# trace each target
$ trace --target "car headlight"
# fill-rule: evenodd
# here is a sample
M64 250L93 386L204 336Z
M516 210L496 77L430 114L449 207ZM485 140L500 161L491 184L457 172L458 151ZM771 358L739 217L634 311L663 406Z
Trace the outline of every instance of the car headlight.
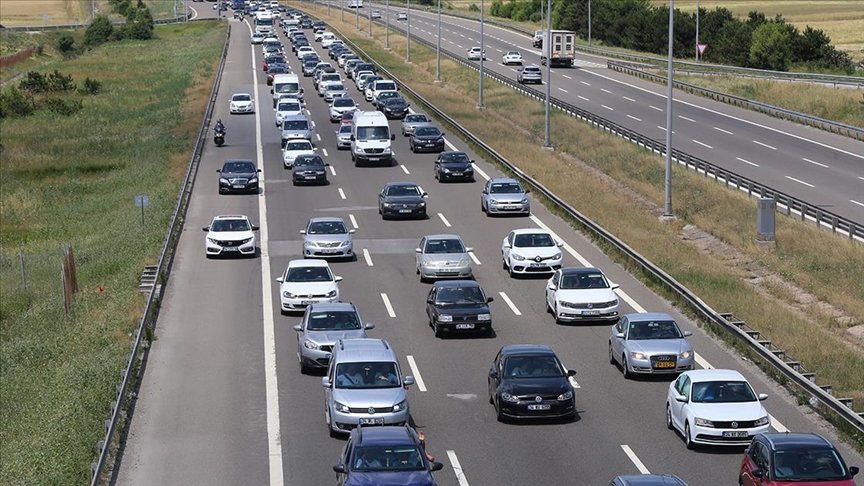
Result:
M384 207L389 208L393 206L393 204L391 203L384 202L383 205Z
M754 426L761 426L768 425L770 422L769 416L765 416L760 418L755 421Z
M453 318L453 316L449 315L439 315L438 317L438 321L441 322L452 322Z
M283 295L284 298L292 299L297 297L297 295L292 293L288 291L283 291L282 295Z
M470 264L470 261L467 259L461 259L459 263L460 266L466 266Z
M340 412L346 413L350 413L350 409L348 406L337 401L334 401L334 409Z
M443 168L443 172L446 173L448 173L448 175L451 171L447 168Z
M491 314L487 313L485 314L479 314L477 318L478 318L479 321L486 321L491 320Z
M426 206L426 203L424 202L420 202L417 206L422 208Z
M385 148L383 150L384 155L385 154L390 154L391 152L391 148L389 147Z
M703 418L695 417L694 420L695 425L703 427L706 427L713 428L714 426L713 422L709 420Z
M256 177L254 177L248 180L249 183L256 183L258 182L258 178Z
M241 246L242 245L250 242L254 238L250 237L240 241Z
M644 353L638 352L630 352L630 354L631 358L639 360L643 360L646 359L646 355Z
M563 253L559 252L555 254L552 259L555 260L561 259L562 258L562 254Z
M219 181L220 183L225 184L229 184L229 181L225 178L220 178Z
M494 204L498 204L498 201L495 199L491 199L490 198L489 203Z
M619 301L618 299L614 299L614 300L609 302L608 306L611 307L619 305Z
M527 198L523 198L520 202L520 204L528 204L529 202L528 198L526 197Z
M520 261L524 261L525 259L526 258L518 254L512 253L511 252L511 257L513 260Z
M680 359L689 359L693 354L693 352L688 350L681 353L679 356Z
M472 166L468 166L464 171L466 173L468 173L473 172L473 168ZM443 140L442 140L439 142L443 144Z
M306 348L311 350L315 350L319 349L319 345L316 343L309 340L304 340L303 344Z
M393 406L393 412L397 412L408 409L408 403L407 399L398 403Z
M350 240L345 240L347 241L343 241L340 243L340 247L350 246L349 245L353 242Z
M212 238L207 238L207 241L212 244L214 245L218 245L218 241L216 239Z
M572 390L571 390L559 395L556 399L560 401L565 401L570 400L573 398L573 394Z
M564 301L559 301L558 303L561 307L572 308L577 308L577 305L573 303Z
M519 401L518 397L512 395L508 393L502 393L500 396L501 399L507 402L514 403L518 403Z
M326 295L326 297L335 297L337 294L337 290L330 290Z

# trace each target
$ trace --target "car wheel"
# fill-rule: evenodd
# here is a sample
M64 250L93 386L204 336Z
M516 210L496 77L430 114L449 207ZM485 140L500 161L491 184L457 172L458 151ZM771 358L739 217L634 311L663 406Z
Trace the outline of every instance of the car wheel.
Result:
M329 410L326 413L327 425L329 433L330 438L338 438L339 434L335 431L332 425Z
M556 304L554 308L553 309L553 315L555 319L555 323L559 325L563 324L563 321L557 316L559 315L557 311L557 301Z
M437 338L441 338L443 334L440 328L437 324L433 322L433 323L434 336Z
M512 268L512 266L508 265L507 264L508 273L510 277L511 278L515 278L516 276Z
M300 367L300 371L302 375L306 375L310 374L310 368L302 362L302 358L301 360Z
M609 363L614 365L616 364L616 360L615 359L611 343L610 341L608 348L608 353Z
M622 367L622 372L625 379L630 379L632 378L632 374L630 372L627 360L626 355L622 355L622 361L621 359Z
M502 423L506 422L506 418L503 413L503 411L500 406L496 404L495 408L496 412L496 417L497 421Z
M688 450L694 450L696 447L695 443L692 441L691 436L689 423L685 422L684 435L685 444Z
M671 410L669 405L667 402L666 411L666 425L669 430L674 430L674 428L671 415Z

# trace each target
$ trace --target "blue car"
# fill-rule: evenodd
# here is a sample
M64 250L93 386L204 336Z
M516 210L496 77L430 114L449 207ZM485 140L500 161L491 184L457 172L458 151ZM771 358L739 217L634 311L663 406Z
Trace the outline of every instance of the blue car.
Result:
M431 473L443 469L443 463L429 461L424 445L415 431L409 425L399 426L358 427L353 430L349 439L343 449L339 463L332 467L337 474L337 484L341 486L438 486Z

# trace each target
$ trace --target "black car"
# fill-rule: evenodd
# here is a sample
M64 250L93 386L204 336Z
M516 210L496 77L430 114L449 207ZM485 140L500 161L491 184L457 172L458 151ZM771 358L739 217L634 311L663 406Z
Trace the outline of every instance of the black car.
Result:
M488 376L489 401L493 404L499 421L504 421L510 418L556 418L575 419L576 415L574 387L570 379L576 372L563 367L555 353L550 347L542 345L513 345L503 347L496 355Z
M301 21L301 28L305 29L309 29L313 28L313 24L312 20L307 18Z
M475 180L473 166L473 162L464 152L456 151L446 151L439 154L434 166L435 178L442 182L446 180L468 180L473 182Z
M294 43L292 46L292 51L297 52L297 50L301 47L310 46L310 45L309 41L305 38L298 38Z
M310 58L304 58L303 66L302 70L304 77L310 77L313 75L315 68L320 61L321 60Z
M445 148L444 135L437 127L431 126L424 126L416 128L409 138L409 145L412 153L425 152L443 152ZM436 171L438 169L436 165Z
M386 184L378 196L379 204L379 214L381 214L383 219L390 217L412 217L425 219L427 215L425 198L427 197L427 193L423 192L417 184L408 182L391 182Z
M434 331L436 337L442 337L445 333L449 334L465 332L470 333L479 332L487 336L492 335L492 327L490 310L488 304L495 299L486 296L481 286L473 280L436 281L427 297L426 310L430 326Z
M323 21L319 21L313 21L313 29L322 29L326 28L326 23Z
M261 170L256 168L255 164L251 160L237 159L229 159L224 163L222 168L216 171L220 173L219 182L219 193L242 192L248 192L257 193L259 187L258 174Z
M373 103L377 111L384 111L384 103L389 99L394 98L401 97L398 92L392 91L385 91L378 94L378 96L374 99Z
M308 155L300 155L295 158L292 172L292 179L293 185L306 184L328 184L326 164L321 156L316 154L310 154Z
M374 63L362 62L353 67L355 72L370 71L377 74L377 69Z
M383 101L382 111L388 119L400 119L405 117L408 112L409 104L403 97L394 97Z

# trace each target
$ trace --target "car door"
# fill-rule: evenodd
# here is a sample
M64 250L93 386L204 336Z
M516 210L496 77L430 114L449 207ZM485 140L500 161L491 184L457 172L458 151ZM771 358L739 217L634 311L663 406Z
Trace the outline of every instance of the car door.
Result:
M559 286L562 272L558 269L549 280L546 289L546 298L548 306L553 310L557 312L556 305L556 293Z
M490 180L485 183L485 184L484 188L481 194L481 207L488 210L488 202L489 192L491 185L491 180Z
M383 211L383 205L385 197L385 194L386 188L380 192L378 196L379 202L379 212Z
M756 469L762 469L766 479L769 474L768 465L768 454L767 447L762 443L755 439L745 453L740 472L741 476L741 484L744 486L755 486L763 484L751 473Z
M433 287L430 291L427 297L427 315L429 319L430 323L434 323L437 319L437 310L434 303L436 298L436 294L437 288Z
M610 344L612 348L612 358L619 362L620 358L625 352L627 333L629 329L629 319L624 315L614 327L613 325L612 335L610 339ZM623 338L617 337L617 334L624 334Z
M305 333L307 329L309 316L310 314L307 310L304 314L300 324L301 331L296 333L297 337L298 353L299 358L301 354L301 346L305 339Z
M488 388L490 397L496 396L502 377L503 372L501 351L499 350L494 359L488 378Z
M433 173L436 177L440 175L441 165L441 160L440 155L434 162L433 169ZM409 139L412 145L413 145L415 137L417 136L417 132L416 127Z
M417 267L418 271L423 265L425 257L425 251L426 239L424 236L420 241L418 248L420 249L420 252L415 252L416 267Z
M502 256L509 269L510 263L510 255L514 238L514 232L510 232L503 242L502 247Z
M684 430L685 410L686 406L689 401L691 389L691 380L688 375L682 374L675 383L675 390L677 394L685 396L688 400L685 402L680 402L671 397L670 402L670 407L673 424L680 430Z
M353 448L353 442L350 436L342 450L340 458L340 463L344 465L346 471L350 470L351 462L350 464L351 456L351 452ZM336 473L337 477L337 486L343 486L348 478L347 473Z

